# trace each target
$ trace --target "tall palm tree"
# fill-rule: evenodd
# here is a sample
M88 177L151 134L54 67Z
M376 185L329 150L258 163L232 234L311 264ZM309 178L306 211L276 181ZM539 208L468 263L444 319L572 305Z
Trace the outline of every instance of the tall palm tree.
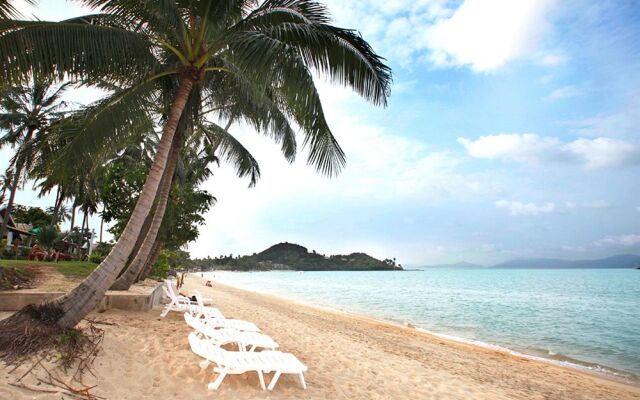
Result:
M158 248L156 244L163 221L163 217L167 208L173 179L179 160L182 167L176 175L181 175L181 181L186 181L197 186L209 177L211 173L207 166L211 162L218 159L215 152L220 149L218 154L235 164L238 174L242 176L246 171L250 171L251 179L251 184L255 184L259 173L259 166L251 154L232 136L226 132L218 132L211 135L215 138L215 143L208 142L198 150L203 129L202 125L198 124L199 135L191 136L192 142L185 150L189 152L180 161L179 157L183 137L187 132L179 127L174 141L167 168L163 177L153 218L144 240L132 262L111 287L111 290L128 290L139 276L144 275L143 268L153 263L151 259L157 257ZM205 141L209 140L211 136L205 137Z
M161 141L150 172L128 224L117 243L97 269L75 289L46 307L57 311L55 322L61 328L73 326L96 305L122 269L140 232L158 191L179 120L195 88L200 88L215 107L220 105L221 82L234 81L248 92L261 94L261 108L256 110L233 109L221 114L229 120L246 120L257 123L291 150L296 150L287 129L282 131L279 122L291 120L302 130L309 153L308 162L327 175L336 175L344 165L345 157L327 123L313 79L312 69L328 77L334 82L348 86L375 104L386 104L391 79L390 70L358 33L330 25L329 13L321 3L309 0L269 0L261 4L254 0L161 0L88 0L84 3L108 13L56 24L37 21L0 21L0 57L2 78L10 82L20 81L32 73L80 79L90 83L115 82L126 89L118 90L98 107L88 111L88 123L78 132L68 148L69 154L80 154L93 142L118 141L118 134L102 137L99 127L116 123L123 127L138 127L147 116L146 104L158 96L165 77L172 76L176 88L165 121ZM127 130L119 128L116 132L125 135Z
M28 85L8 88L0 92L0 131L6 132L0 139L0 148L8 146L16 149L15 155L10 160L8 169L12 177L5 215L10 216L16 193L21 183L29 176L29 169L24 166L30 166L39 156L36 150L35 141L37 135L45 135L54 121L62 116L62 109L67 106L61 98L69 84L64 84L57 87L46 81L35 79ZM3 224L0 233L0 238L5 236L7 231L7 224Z

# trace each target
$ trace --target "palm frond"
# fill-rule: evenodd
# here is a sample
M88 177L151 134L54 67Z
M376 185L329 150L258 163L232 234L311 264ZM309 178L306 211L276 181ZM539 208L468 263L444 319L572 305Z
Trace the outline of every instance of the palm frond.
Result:
M277 103L302 129L305 135L304 145L309 145L308 163L315 166L318 171L329 176L336 176L346 164L346 159L344 154L326 121L320 98L310 71L298 54L285 44L258 32L247 32L237 35L235 40L230 43L230 51L223 55L252 81L270 83Z
M239 71L235 70L233 65L224 65L235 73L225 74L219 79L211 78L203 83L210 93L206 103L212 107L217 107L217 114L220 119L233 123L242 121L251 126L259 132L266 134L280 144L283 155L290 163L295 160L297 149L296 133L291 126L287 117L276 102L269 90L263 85L259 86L244 77Z
M231 134L225 129L214 123L207 123L200 126L208 139L213 152L217 152L219 158L231 164L235 167L238 177L243 177L248 176L250 180L249 188L255 186L260 176L260 171L259 164L247 149Z
M170 36L178 37L180 26L184 24L184 9L180 8L176 1L172 0L84 0L83 3L90 8L99 10L110 17L120 21L120 26L127 24L126 29L147 34L160 34L165 37Z
M385 105L390 92L392 77L390 68L384 64L384 59L377 54L358 32L329 25L329 18L325 7L315 1L303 0L275 0L266 2L239 25L242 31L259 31L295 49L300 55L308 67L328 76L331 80L352 88L360 95L377 105Z
M22 16L18 9L12 4L13 0L0 0L0 19L21 18ZM33 0L24 0L24 2L30 5L35 5L37 1Z
M96 163L119 148L127 138L136 135L140 136L153 129L153 119L148 110L148 105L154 102L157 97L155 81L148 81L127 89L117 90L111 95L91 105L60 122L54 129L61 140L67 143L55 162L58 167L63 167L81 155L90 155Z
M46 78L60 80L67 78L74 80L107 80L134 81L138 78L152 74L158 67L158 63L153 54L153 43L144 35L120 29L83 23L0 20L0 51L1 77L5 84L9 84L23 82L34 74L40 79Z

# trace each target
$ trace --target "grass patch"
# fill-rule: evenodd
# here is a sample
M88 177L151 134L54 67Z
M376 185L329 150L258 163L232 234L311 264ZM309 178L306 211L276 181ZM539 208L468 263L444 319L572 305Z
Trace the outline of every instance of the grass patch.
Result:
M24 269L26 267L50 266L54 268L66 277L71 278L84 278L90 274L98 265L87 261L71 261L49 262L39 261L17 260L0 260L0 267L7 267L20 268Z
M86 261L83 262L79 261L64 261L56 263L50 263L57 268L58 271L67 277L72 278L84 278L90 274L98 265L94 263Z

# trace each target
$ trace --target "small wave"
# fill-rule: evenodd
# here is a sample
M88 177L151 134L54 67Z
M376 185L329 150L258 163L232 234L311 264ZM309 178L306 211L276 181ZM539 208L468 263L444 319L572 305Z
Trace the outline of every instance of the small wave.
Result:
M550 357L545 357L529 354L511 349L507 347L476 340L468 339L462 337L440 333L421 328L416 328L417 330L427 334L456 342L472 345L509 354L515 356L527 359L579 370L590 373L608 376L612 378L623 380L623 381L636 383L640 380L640 376L626 372L616 370L596 364L588 363L548 350L547 352Z

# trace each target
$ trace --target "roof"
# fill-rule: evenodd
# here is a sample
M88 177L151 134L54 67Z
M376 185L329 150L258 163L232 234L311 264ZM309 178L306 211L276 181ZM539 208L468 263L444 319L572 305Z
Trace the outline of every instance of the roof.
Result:
M22 230L20 231L30 232L33 228L34 227L30 224L24 223L15 223L15 226L16 230Z
M4 219L6 214L6 206L1 208L0 209L0 224L3 223L4 223ZM8 227L10 227L8 228L15 227L15 224L12 216L10 214L9 219Z
M22 223L15 223L11 215L10 214L7 229L14 232L25 235L34 235L29 231L33 228L30 224ZM6 207L0 208L0 226L2 226L4 220L4 216L6 213Z

